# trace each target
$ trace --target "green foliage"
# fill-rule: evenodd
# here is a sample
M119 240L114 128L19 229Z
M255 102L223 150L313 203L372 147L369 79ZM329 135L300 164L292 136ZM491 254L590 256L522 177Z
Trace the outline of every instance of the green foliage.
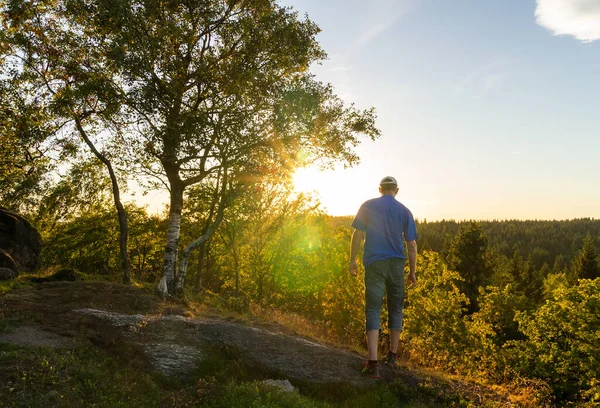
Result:
M430 251L424 251L417 259L419 272L417 284L408 291L408 305L405 310L404 328L401 338L406 342L407 352L411 359L419 364L454 369L461 367L464 363L464 353L467 328L462 317L465 310L463 305L469 301L464 294L459 291L459 285L462 280L461 276L456 272L449 270L438 254Z
M571 261L580 249L584 237L589 233L594 237L600 236L600 220L587 218L559 221L530 220L478 221L488 241L488 245L500 254L510 258L518 250L527 260L531 254L531 262L534 269L539 269L546 263L553 267L553 272L561 272ZM419 249L428 249L447 255L451 243L462 225L470 223L470 221L459 222L450 220L445 220L437 222L429 222L425 221L418 222L419 242Z
M155 283L162 274L162 268L164 244L164 237L166 233L166 224L165 220L158 216L148 214L144 209L132 205L127 207L128 220L129 226L129 255L131 267L131 277L139 282Z
M561 289L565 289L570 286L568 281L567 274L563 272L557 273L551 273L546 276L543 282L543 300L552 300L554 296L553 294L555 290Z
M2 281L0 281L0 295L15 289L18 289L30 286L30 283L27 275L21 275L17 277L18 278Z
M600 403L600 279L590 280L579 280L579 285L568 288L560 287L553 292L553 298L535 311L518 313L516 317L520 325L520 329L527 337L527 341L517 343L516 347L520 350L515 366L524 375L542 379L550 384L558 400L566 399Z
M503 288L492 286L480 289L480 309L469 317L465 317L468 331L468 347L463 351L466 355L465 368L475 375L480 375L501 383L506 381L511 377L512 373L506 361L506 352L503 346L508 340L522 339L523 335L519 332L517 323L514 319L516 313L527 299L516 294L512 286L508 284Z
M572 282L575 282L579 279L594 279L600 277L600 261L596 247L590 234L588 234L583 241L582 247L575 260L571 276Z
M448 266L453 270L457 271L463 279L459 283L459 287L469 300L468 310L471 313L478 309L478 293L479 287L484 286L490 281L491 269L486 258L487 246L487 239L482 230L481 225L475 222L464 225L462 225L457 235L452 242L447 257Z
M0 103L0 205L18 212L28 211L37 204L36 196L43 190L43 186L48 180L47 173L53 167L50 158L46 155L52 144L46 142L51 125L45 121L45 111L39 103L31 98L31 93L24 90L18 92L11 79L14 66L3 58L6 44L2 35L0 39Z
M118 238L118 228L116 219L111 211L100 209L82 215L71 222L63 223L56 226L45 240L46 244L43 255L43 262L45 266L58 265L72 268L88 274L108 274L117 269L119 260Z
M67 169L66 174L62 175L56 183L48 185L44 195L40 198L34 222L39 230L43 232L51 232L58 224L73 221L80 215L104 208L108 208L111 204L111 196L109 195L110 181L105 174L101 163L95 158L80 157L80 161L76 161Z
M522 309L531 309L537 306L543 297L543 283L544 277L550 272L548 267L537 270L534 268L530 259L525 260L519 252L515 252L511 258L501 256L494 268L493 284L499 287L503 287L510 284L514 293L522 297L524 301L520 302Z
M58 223L43 235L44 243L42 258L44 267L59 266L71 268L87 274L114 275L118 272L120 259L118 242L119 232L117 220L112 209L100 207L90 207L76 218ZM131 241L130 256L132 264L132 277L141 281L155 281L161 270L162 240L160 231L165 224L155 217L149 216L143 210L130 206L130 233Z
M365 292L364 287L364 268L361 268L359 275L355 277L350 275L342 266L341 271L332 278L325 287L322 293L322 316L327 323L328 330L340 341L350 344L357 345L364 343L365 322L364 311ZM348 262L344 262L345 267Z
M4 30L0 59L11 63L4 73L10 80L7 89L18 95L23 92L43 108L43 125L59 123L60 128L53 128L53 136L78 134L110 170L110 160L122 165L129 177L139 170L168 188L171 196L170 223L166 237L164 275L159 288L163 293L173 288L185 189L215 179L224 188L219 194L221 210L230 203L229 194L268 177L288 178L296 166L317 161L326 166L339 161L351 166L359 161L353 150L363 135L375 140L379 135L373 109L360 110L337 97L330 85L318 82L307 68L327 56L315 38L320 29L307 18L271 0L188 2L74 0L67 3L42 0L34 3L2 2L0 17ZM261 298L268 272L258 272ZM116 190L116 177L111 177Z

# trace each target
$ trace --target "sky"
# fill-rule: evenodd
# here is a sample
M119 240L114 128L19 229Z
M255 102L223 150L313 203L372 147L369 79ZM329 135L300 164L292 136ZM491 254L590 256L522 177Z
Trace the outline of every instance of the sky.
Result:
M327 212L334 215L354 215L363 201L378 196L378 182L389 174L398 179L400 190L396 198L409 207L417 219L431 221L445 219L569 219L585 217L600 218L600 0L509 0L495 1L461 0L285 0L280 3L292 7L319 25L321 29L318 40L330 57L312 69L318 80L331 83L339 96L360 108L376 107L381 136L375 143L367 139L356 149L362 163L350 169L339 168L324 172L309 168L298 171L295 180L297 191L315 191Z

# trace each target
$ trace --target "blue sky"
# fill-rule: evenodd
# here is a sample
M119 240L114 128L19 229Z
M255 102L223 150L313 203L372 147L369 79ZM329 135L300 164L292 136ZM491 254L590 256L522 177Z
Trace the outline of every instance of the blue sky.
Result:
M418 219L565 219L600 216L600 40L600 0L481 1L357 0L286 0L281 2L307 15L323 29L318 39L330 58L312 69L319 80L332 83L340 96L362 108L375 106L382 137L376 142L365 141L358 149L362 164L350 170L338 169L323 173L310 169L298 172L297 189L305 191L315 189L329 212L336 215L353 215L363 201L377 195L377 182L387 174L397 177L401 184L398 199L409 206Z

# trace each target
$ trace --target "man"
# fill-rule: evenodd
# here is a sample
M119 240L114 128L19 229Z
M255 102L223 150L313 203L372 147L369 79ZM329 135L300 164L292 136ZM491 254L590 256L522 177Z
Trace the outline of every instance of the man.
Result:
M390 334L390 350L387 357L387 364L394 366L402 326L404 294L404 264L406 257L404 251L403 238L406 242L410 269L408 280L412 286L416 281L417 233L413 215L406 207L395 199L399 189L395 178L388 176L381 180L379 190L381 197L367 201L361 206L352 224L355 229L352 236L349 271L355 277L358 271L356 260L362 239L366 236L363 258L365 269L365 307L367 342L369 357L362 372L374 378L380 378L378 358L378 341L380 326L380 315L384 293L387 291L388 315Z

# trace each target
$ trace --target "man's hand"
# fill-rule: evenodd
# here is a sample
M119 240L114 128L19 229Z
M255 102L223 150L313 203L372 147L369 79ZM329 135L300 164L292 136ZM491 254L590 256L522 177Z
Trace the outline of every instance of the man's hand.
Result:
M416 284L417 280L416 273L415 271L411 271L408 276L408 280L410 284L409 283L409 288Z
M357 276L358 272L358 267L357 263L355 259L352 259L350 262L349 267L349 271L352 276Z

